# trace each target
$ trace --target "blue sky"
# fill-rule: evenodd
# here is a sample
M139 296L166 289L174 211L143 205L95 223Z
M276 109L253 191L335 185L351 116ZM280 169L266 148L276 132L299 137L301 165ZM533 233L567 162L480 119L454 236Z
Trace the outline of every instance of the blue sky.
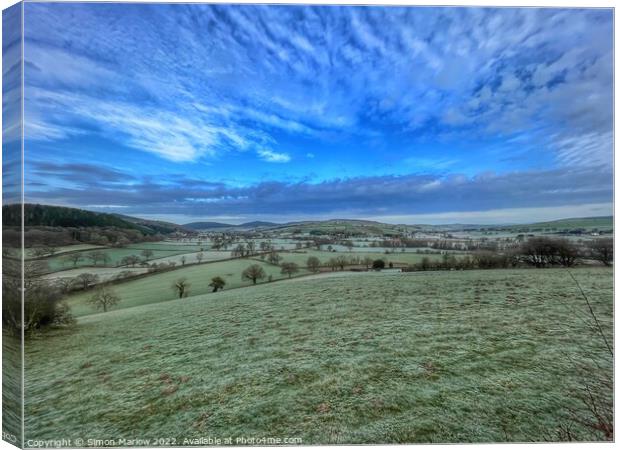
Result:
M74 206L177 221L216 220L237 223L255 219L279 221L349 217L399 222L524 222L561 217L611 214L613 157L612 52L612 11L608 10L297 6L25 3L25 108L27 201Z

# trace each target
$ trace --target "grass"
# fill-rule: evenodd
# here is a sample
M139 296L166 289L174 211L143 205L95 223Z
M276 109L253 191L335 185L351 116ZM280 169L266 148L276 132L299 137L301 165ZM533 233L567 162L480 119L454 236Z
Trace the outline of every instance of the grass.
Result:
M571 394L580 382L570 358L581 362L604 351L590 325L579 291L564 269L382 274L274 283L82 317L75 330L57 330L28 342L26 350L26 439L83 438L175 438L180 446L185 438L257 436L303 438L303 444L441 442L540 441L556 438L556 429L565 420L564 407L581 407ZM574 269L574 273L581 284L611 338L613 302L611 269Z
M402 252L398 251L393 253L386 254L381 252L345 251L330 252L328 251L321 251L305 249L298 252L283 252L279 253L283 262L294 262L301 266L305 266L307 259L311 256L316 256L324 266L329 259L343 256L347 258L356 257L363 258L368 257L374 259L382 259L388 264L389 262L398 263L413 264L421 262L424 257L428 257L432 261L440 261L443 255L435 254L419 254L411 252Z
M49 271L54 272L82 267L93 267L93 262L86 257L93 250L86 250L81 252L84 258L74 266L73 262L66 260L66 255L59 255L43 259L48 263ZM108 248L99 250L107 254L110 259L105 265L100 261L96 267L115 267L120 265L122 258L133 255L139 256L143 260L141 253L145 247L141 246L137 247L132 246L123 248ZM194 252L194 247L186 246L175 248L164 247L163 249L156 245L151 246L153 254L149 259L149 261L157 260L163 258L190 253Z
M259 264L264 268L267 278L270 274L273 280L282 279L288 277L280 273L280 267L257 261L244 259L237 259L206 264L194 265L167 272L157 273L135 280L130 280L113 286L114 291L120 296L121 301L116 308L127 308L175 299L177 295L171 287L175 280L184 277L191 283L190 295L197 295L211 292L212 288L208 286L214 276L222 276L227 283L225 289L229 289L251 285L252 281L242 281L241 276L242 271L247 267L253 264ZM93 291L86 291L71 295L67 300L72 309L72 313L77 317L97 313L87 302ZM308 272L301 269L298 275ZM259 282L268 282L266 278Z

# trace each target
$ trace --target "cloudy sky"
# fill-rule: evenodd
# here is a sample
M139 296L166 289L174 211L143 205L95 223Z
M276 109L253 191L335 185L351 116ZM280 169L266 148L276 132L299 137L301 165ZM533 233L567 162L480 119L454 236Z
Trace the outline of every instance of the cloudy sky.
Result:
M176 221L215 220L237 223L255 219L279 221L354 217L406 223L427 222L508 223L567 217L611 214L613 157L612 52L612 11L603 9L521 9L294 6L269 6L25 3L25 108L27 201L72 206Z

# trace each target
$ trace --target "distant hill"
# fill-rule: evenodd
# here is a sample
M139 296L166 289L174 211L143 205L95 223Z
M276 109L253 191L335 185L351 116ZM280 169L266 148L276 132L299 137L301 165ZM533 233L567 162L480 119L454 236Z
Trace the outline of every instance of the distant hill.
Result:
M236 227L241 228L250 228L248 229L257 228L268 228L280 226L280 224L270 222L258 221L252 221L254 222L249 222L241 224Z
M600 230L612 230L614 225L613 222L613 216L600 216L598 217L570 218L527 224L496 227L495 228L506 230L545 230L566 231L582 229L587 230L591 230L595 229Z
M194 230L203 230L226 229L245 229L270 228L280 226L280 224L268 222L258 221L249 222L238 225L229 224L217 222L194 222L183 225L183 227Z
M194 230L220 229L225 228L233 228L236 226L234 225L216 222L194 222L188 223L183 225L183 227Z
M332 219L321 221L310 221L292 222L274 227L282 231L306 233L317 235L336 233L340 233L346 235L355 235L359 236L370 235L390 235L397 234L404 231L412 231L419 230L419 227L412 225L399 225L387 224L375 221L351 219Z
M74 227L78 228L99 227L112 227L122 229L131 229L139 231L145 234L154 234L159 233L168 234L181 228L177 225L135 218L116 214L96 212L75 208L35 204L24 204L24 220L25 226L34 227ZM21 205L17 204L3 205L3 226L21 226Z
M118 217L126 221L130 222L139 226L148 228L162 234L168 234L176 232L190 232L195 231L183 226L178 225L173 223L162 221L144 219L118 214L114 214Z

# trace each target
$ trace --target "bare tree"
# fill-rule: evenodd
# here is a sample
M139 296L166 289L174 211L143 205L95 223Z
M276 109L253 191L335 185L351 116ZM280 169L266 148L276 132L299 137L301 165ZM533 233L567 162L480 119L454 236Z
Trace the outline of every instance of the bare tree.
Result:
M268 260L269 263L276 265L278 265L278 264L282 258L281 257L277 252L273 251L268 255L267 261Z
M178 298L180 298L187 297L189 293L189 289L192 285L188 282L187 278L183 277L176 280L172 285L172 289L178 294Z
M63 294L69 293L76 284L77 279L70 277L63 277L56 279L55 283Z
M609 238L603 238L594 240L590 244L590 254L592 258L603 263L604 265L609 266L613 263L613 239Z
M264 270L259 264L255 264L246 268L242 273L242 280L250 280L253 284L257 284L257 280L265 278L266 275Z
M572 243L566 239L556 240L556 256L558 261L562 266L566 267L570 267L574 265L577 259L579 252L576 246Z
M298 265L296 263L290 262L283 262L281 266L281 273L284 274L288 275L289 279L291 276L299 271Z
M65 260L70 262L73 263L73 267L76 267L78 262L80 262L83 258L83 256L78 252L74 252L76 253L71 253L65 256Z
M345 265L347 265L348 261L346 257L342 256L339 256L335 258L335 260L340 270L344 270Z
M146 261L152 258L154 254L154 253L152 250L148 249L144 249L141 253L145 261Z
M120 302L120 297L110 288L106 286L99 286L93 294L88 301L91 304L98 310L103 308L103 312L107 312L108 309L116 305Z
M135 255L130 255L123 258L122 257L121 264L123 265L135 267L135 265L141 262L139 256Z
M362 262L365 266L367 270L372 266L373 260L373 259L368 256L367 256L363 258Z
M102 261L104 265L108 262L110 258L109 258L108 254L102 251L98 250L90 253L85 256L92 261L95 266L98 265L98 261Z
M182 255L184 256L181 256L180 260L183 266L184 265L185 265L187 259L186 256Z
M311 271L317 273L320 265L320 261L317 257L313 256L312 256L307 259L306 264L307 268Z
M90 286L97 283L99 279L98 275L89 273L82 273L76 277L77 283L79 283L83 289L87 289Z
M242 257L246 255L246 249L244 245L242 244L238 244L231 252L231 257L235 258L238 257Z
M202 252L198 252L200 253L197 253L195 257L199 264L200 263L201 263L204 257L204 253Z
M248 241L246 244L247 251L247 255L250 256L254 255L255 253L255 251L256 245L254 241Z

